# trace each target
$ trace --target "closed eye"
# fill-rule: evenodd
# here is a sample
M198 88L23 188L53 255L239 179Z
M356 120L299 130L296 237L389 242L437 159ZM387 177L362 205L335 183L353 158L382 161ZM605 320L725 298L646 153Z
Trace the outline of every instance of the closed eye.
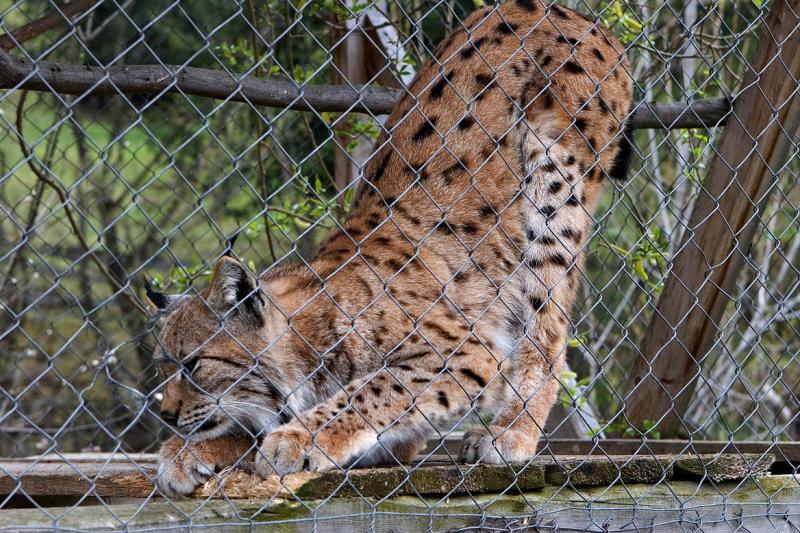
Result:
M182 367L184 372L190 374L194 372L198 365L200 358L196 356L193 356L189 358L182 360Z

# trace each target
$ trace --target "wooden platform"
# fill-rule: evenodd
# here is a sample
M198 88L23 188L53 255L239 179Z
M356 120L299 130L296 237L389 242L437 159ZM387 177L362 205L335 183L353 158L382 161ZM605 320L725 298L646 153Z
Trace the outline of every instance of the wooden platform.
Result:
M637 455L603 454L609 443L604 441L603 449L588 444L549 442L551 448L597 452L593 455L546 455L525 466L463 465L448 457L446 449L420 463L325 473L301 473L264 479L240 470L225 472L202 486L191 499L168 503L155 486L156 458L151 454L102 454L54 455L4 460L0 465L0 493L6 497L6 508L28 502L30 509L0 509L0 529L26 524L44 528L98 529L180 527L188 523L220 527L227 523L282 523L281 530L306 530L315 516L317 530L363 529L379 523L396 531L420 529L438 523L434 530L495 524L509 519L521 528L525 522L547 530L548 520L562 528L591 529L598 524L671 524L685 526L687 519L701 521L705 532L737 519L753 531L778 518L784 525L800 524L800 483L795 475L769 475L777 452L784 463L796 458L769 443L738 444L735 453L693 453L683 441L677 454L655 454L636 448ZM695 449L727 451L732 443L692 443Z

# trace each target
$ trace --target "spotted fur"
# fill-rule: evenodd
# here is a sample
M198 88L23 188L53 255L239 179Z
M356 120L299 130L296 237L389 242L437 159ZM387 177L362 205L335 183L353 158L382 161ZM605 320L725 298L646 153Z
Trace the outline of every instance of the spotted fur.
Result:
M171 302L165 312L158 358L168 354L191 363L170 373L163 406L182 431L194 431L189 448L238 434L264 434L255 466L262 475L386 460L409 460L435 427L449 431L471 411L495 412L493 423L466 433L461 454L470 462L520 462L534 457L541 429L558 392L569 313L581 275L582 250L591 230L591 217L606 170L614 167L622 125L631 107L632 85L621 46L603 27L570 10L535 0L521 0L476 11L435 50L436 61L426 63L389 119L357 192L345 229L330 233L310 263L278 267L256 279L240 262L224 256L217 265L211 285L198 296ZM161 483L188 489L190 482L177 483L162 469ZM175 460L169 442L161 453L162 464Z

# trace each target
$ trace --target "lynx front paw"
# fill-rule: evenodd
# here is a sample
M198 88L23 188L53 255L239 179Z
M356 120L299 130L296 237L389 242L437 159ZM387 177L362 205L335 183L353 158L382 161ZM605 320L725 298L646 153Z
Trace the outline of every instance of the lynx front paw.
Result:
M465 432L460 452L460 458L467 463L503 464L508 463L521 463L526 462L535 457L538 440L538 436L533 436L520 431L509 430L500 427L492 426L490 431L483 427L471 429Z
M206 464L197 449L192 443L186 444L181 440L176 438L172 438L165 442L158 455L157 483L162 493L166 496L172 498L191 495L197 487L205 483L214 472L214 464Z
M302 470L319 471L331 469L335 466L326 455L315 446L312 440L312 436L305 428L283 427L272 432L265 438L256 457L255 465L257 473L264 478L275 473L280 476Z
M232 435L226 435L211 439L186 443L183 439L173 437L166 441L159 452L157 481L162 494L169 497L184 496L192 494L196 488L209 479L214 473L230 466L244 465L245 461L252 461L253 442L251 438Z

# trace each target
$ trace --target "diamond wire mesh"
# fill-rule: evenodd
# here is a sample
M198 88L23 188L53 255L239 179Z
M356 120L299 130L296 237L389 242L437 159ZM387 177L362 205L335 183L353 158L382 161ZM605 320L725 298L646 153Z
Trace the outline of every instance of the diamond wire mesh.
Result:
M56 88L28 92L16 84L0 92L0 209L3 322L0 337L0 455L11 458L56 453L67 463L72 452L122 452L136 465L135 453L154 452L174 432L158 415L165 384L152 359L157 330L142 307L141 280L148 275L154 288L193 295L208 282L214 262L236 234L235 254L256 272L288 262L306 263L327 231L343 227L362 170L384 119L376 112L354 113L355 105L344 105L339 112L288 109L306 100L302 89L290 106L258 106L247 96L212 99L178 88L139 94L113 84L107 94L65 94ZM58 16L53 29L29 40L13 38L13 54L28 60L107 67L141 64L195 66L227 73L233 81L244 75L288 81L301 89L335 80L344 85L379 83L402 87L443 38L475 9L473 2L205 2L95 1L68 15L62 2L14 1L0 10L0 26L6 35L53 12ZM675 129L664 126L636 131L632 167L624 181L605 183L586 253L566 351L568 367L542 449L553 436L601 440L627 436L645 444L661 437L657 420L647 420L643 432L625 422L624 405L631 393L630 374L676 255L723 127ZM798 335L798 159L796 143L774 174L769 199L754 212L757 231L730 296L733 301L697 371L697 387L681 419L687 450L694 440L797 441ZM772 2L709 3L649 0L640 2L559 1L607 25L628 50L637 102L684 102L737 95ZM450 432L483 422L473 416L444 432L432 433L436 445L427 455L457 459L445 446ZM309 503L295 494L290 498L317 518L333 499ZM5 500L41 504L18 485ZM352 80L352 70L375 59L360 79ZM362 56L346 57L356 35ZM249 523L254 517L241 515L231 521ZM543 513L538 525L548 527L549 514ZM543 508L522 496L532 511ZM483 509L488 502L476 496L472 500ZM665 476L652 490L669 485Z

